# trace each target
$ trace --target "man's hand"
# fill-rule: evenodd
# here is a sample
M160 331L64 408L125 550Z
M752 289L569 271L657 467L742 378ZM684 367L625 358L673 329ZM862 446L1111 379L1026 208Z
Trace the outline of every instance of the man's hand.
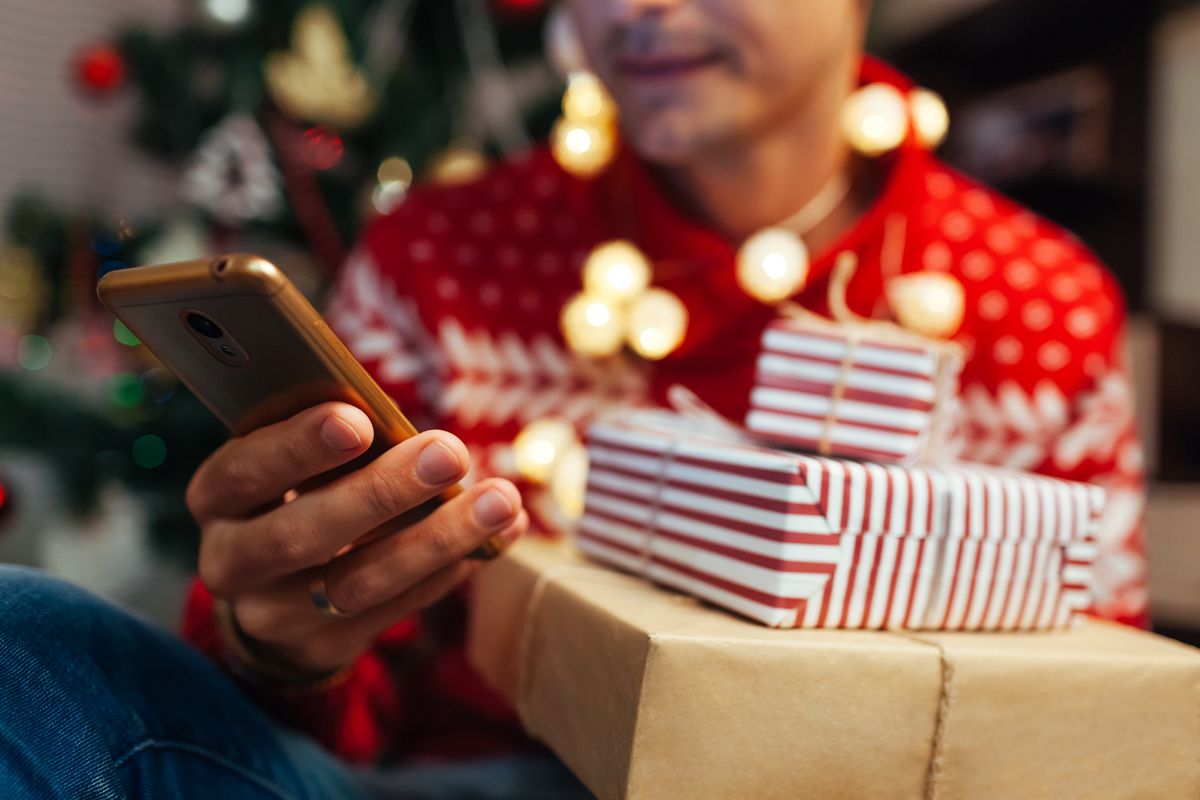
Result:
M346 404L329 402L225 444L200 466L188 489L186 502L203 530L198 573L213 594L230 602L237 625L264 653L298 670L319 673L351 663L385 628L442 597L481 566L463 558L495 535L508 544L523 533L529 524L517 489L507 481L493 478L479 483L401 532L377 537L342 553L348 545L386 528L389 522L459 481L467 471L469 454L460 440L443 431L427 431L394 447L363 468L298 495L295 488L361 455L372 443L373 429L364 412ZM317 611L308 589L314 578L323 575L329 601L351 616L330 618Z

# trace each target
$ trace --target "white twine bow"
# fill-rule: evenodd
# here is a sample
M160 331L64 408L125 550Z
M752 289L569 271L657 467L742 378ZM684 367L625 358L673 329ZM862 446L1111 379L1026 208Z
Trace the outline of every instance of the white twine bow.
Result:
M940 392L952 368L963 358L963 347L952 341L933 339L910 331L892 321L871 319L857 314L850 308L846 299L847 287L858 267L857 254L844 250L838 256L831 274L827 302L832 319L825 318L794 302L783 303L778 308L786 318L829 329L845 340L846 348L831 387L828 411L823 422L817 450L820 455L831 455L833 447L832 437L855 361L855 354L864 339L871 338L891 344L910 346L932 351L936 358L936 372L933 379ZM940 437L945 422L942 404L937 403L931 423L931 433L922 449L927 452Z

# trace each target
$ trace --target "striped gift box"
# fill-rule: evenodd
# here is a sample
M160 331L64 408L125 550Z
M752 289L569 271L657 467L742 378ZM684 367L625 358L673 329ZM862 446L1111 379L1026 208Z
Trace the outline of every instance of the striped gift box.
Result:
M966 630L1031 630L1063 627L1088 604L1095 529L1105 493L1097 487L971 465L897 467L804 455L757 447L731 435L698 434L693 423L673 413L643 412L621 421L599 421L588 433L590 465L585 511L576 536L581 549L595 558L698 596L774 627L887 628Z
M908 335L884 335L865 325L840 325L817 319L777 319L765 329L745 426L765 441L831 455L887 462L915 463L935 457L943 442L956 401L961 355L953 345Z

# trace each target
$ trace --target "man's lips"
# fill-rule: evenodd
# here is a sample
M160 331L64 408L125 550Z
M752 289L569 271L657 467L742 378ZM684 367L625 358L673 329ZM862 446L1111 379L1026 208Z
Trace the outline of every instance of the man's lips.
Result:
M617 71L636 78L660 78L679 77L699 69L718 63L722 58L716 51L692 55L655 55L618 57L616 61Z

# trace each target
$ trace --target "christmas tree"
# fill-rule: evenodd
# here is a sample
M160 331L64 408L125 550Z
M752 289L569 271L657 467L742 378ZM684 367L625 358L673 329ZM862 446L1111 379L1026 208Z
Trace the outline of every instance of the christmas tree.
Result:
M105 482L118 479L145 497L154 532L181 554L191 554L183 489L198 463L225 438L220 426L130 333L97 305L94 284L107 271L240 250L258 252L279 264L299 287L318 302L365 221L402 203L413 181L469 181L492 159L518 152L551 129L563 82L543 57L545 35L562 27L541 0L194 0L184 25L164 33L134 26L114 31L109 41L83 44L69 73L78 84L81 103L103 102L123 92L135 95L139 110L130 135L140 148L177 170L180 205L157 219L117 219L63 212L40 200L34 186L7 211L0 255L0 438L0 447L34 449L54 463L76 513L87 513Z

